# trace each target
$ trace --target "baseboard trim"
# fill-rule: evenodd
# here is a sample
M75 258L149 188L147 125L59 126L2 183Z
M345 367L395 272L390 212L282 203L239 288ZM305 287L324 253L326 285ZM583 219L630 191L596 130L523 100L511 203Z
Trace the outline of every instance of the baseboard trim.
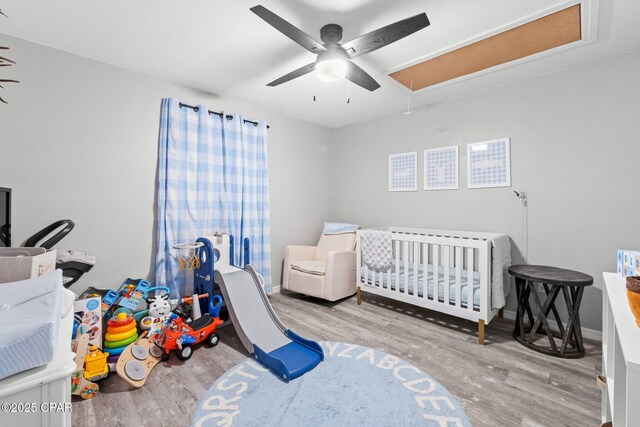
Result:
M273 294L280 293L281 289L281 286L279 285L277 286L272 286L272 291L271 293Z
M586 338L597 341L602 342L602 332L600 331L588 328L583 327L581 328L583 337ZM504 318L512 320L515 320L516 316L516 312L508 310L504 310Z

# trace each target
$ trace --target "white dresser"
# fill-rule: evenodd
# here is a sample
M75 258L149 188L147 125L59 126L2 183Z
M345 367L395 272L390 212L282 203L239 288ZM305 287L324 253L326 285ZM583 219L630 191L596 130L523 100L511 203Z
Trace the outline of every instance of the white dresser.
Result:
M619 277L614 273L604 273L603 304L603 354L602 373L607 379L607 386L602 395L602 422L612 420L615 427L635 427L640 426L640 329L637 325L629 306L627 298L624 278Z
M0 411L0 426L18 426L22 427L43 426L59 427L71 425L71 412L63 409L65 404L71 405L70 377L75 369L74 354L71 350L71 336L73 324L73 310L69 310L68 314L60 320L56 348L53 360L46 365L28 370L11 376L0 381L0 404L16 404L13 409L18 409L16 405L21 405L21 413L8 413L4 410ZM28 408L29 412L24 412L24 404L34 405ZM50 407L49 403L62 405ZM31 413L32 408L37 409Z

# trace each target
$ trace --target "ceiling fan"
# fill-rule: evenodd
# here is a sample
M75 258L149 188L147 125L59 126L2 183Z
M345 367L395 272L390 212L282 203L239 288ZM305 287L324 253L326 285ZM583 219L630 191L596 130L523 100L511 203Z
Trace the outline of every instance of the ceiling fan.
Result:
M276 86L309 73L315 70L320 80L333 81L345 78L369 91L374 91L380 86L369 74L350 60L395 42L430 25L426 14L422 13L375 30L343 44L339 43L342 38L342 26L335 24L327 24L320 29L320 38L324 44L319 42L285 20L259 4L250 10L276 29L295 42L317 56L316 61L299 68L271 82L267 86Z

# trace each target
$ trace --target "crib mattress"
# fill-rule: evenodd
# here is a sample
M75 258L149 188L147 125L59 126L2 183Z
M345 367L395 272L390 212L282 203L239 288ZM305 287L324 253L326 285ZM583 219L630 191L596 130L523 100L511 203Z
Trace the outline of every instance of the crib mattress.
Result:
M37 278L16 282L0 284L0 290L3 296L0 311L0 373L0 379L28 369L44 365L51 361L53 357L62 307L64 301L61 270L55 270Z
M388 283L389 277L388 272L375 272L375 286L396 291L396 275L395 268L391 267L391 284ZM479 310L481 293L480 288L480 276L478 272L473 272L472 276L473 280L473 303L474 309ZM449 275L449 303L455 306L457 297L456 280L456 272L455 268L450 268ZM468 298L468 283L467 272L464 270L461 280L461 297L460 305L466 307ZM441 266L438 277L437 294L439 302L444 302L445 286L445 274ZM429 299L433 299L434 280L433 279L433 265L428 265L427 295ZM373 271L363 266L360 270L360 277L362 282L373 286L372 277ZM418 270L418 297L424 298L424 275L422 270ZM415 282L413 269L409 269L408 278L408 293L415 296L414 286ZM404 268L400 267L398 272L400 292L404 292L405 276ZM382 274L382 280L379 279Z

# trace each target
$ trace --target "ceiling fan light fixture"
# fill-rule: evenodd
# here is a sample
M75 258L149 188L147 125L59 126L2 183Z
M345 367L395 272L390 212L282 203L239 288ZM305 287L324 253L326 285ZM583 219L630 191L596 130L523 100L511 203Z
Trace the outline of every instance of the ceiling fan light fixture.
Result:
M381 86L367 72L351 61L357 57L371 52L393 43L418 31L430 25L426 14L422 13L380 28L358 37L346 43L340 43L343 35L343 28L337 24L326 24L320 30L320 37L323 43L319 42L281 17L261 5L250 8L252 12L293 41L313 54L317 55L316 61L303 66L267 84L273 87L310 73L315 69L319 80L330 81L336 81L344 78L369 91L374 91Z
M325 81L331 82L340 80L346 77L347 69L347 65L346 60L339 58L332 58L319 61L316 64L316 72L319 79Z

